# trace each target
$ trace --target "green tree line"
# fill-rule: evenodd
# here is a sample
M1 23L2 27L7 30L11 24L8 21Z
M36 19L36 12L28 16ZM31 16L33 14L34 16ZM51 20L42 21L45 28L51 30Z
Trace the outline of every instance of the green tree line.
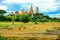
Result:
M45 15L42 13L38 13L26 14L17 14L13 15L9 14L4 16L4 14L7 12L4 10L0 10L0 21L14 21L27 23L28 22L43 22L41 23L46 22L60 22L60 19L56 18L52 18L47 15Z

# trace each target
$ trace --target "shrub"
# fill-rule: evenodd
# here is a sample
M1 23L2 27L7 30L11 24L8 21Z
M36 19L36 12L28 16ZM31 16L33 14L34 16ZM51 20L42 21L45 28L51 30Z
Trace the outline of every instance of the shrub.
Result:
M36 20L35 23L36 24L38 24Z

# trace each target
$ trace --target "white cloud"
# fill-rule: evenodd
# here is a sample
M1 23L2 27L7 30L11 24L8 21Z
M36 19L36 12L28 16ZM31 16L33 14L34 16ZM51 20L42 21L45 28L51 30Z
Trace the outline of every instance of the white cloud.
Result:
M50 17L55 17L60 18L60 13L55 13L57 14L49 14Z
M40 1L41 0L5 0L5 2L10 3L36 3Z
M55 15L55 17L60 18L60 13L59 13Z
M57 4L57 2L55 2L54 0L45 0L46 1L42 0L42 1L40 1L40 3L36 3L36 4L34 4L34 6L38 6L41 11L42 12L56 11L58 9L58 6L56 5ZM59 4L59 3L58 4Z
M22 7L26 5L25 3L31 3L32 4L34 9L37 7L35 6L38 6L40 11L41 12L45 12L56 11L57 10L59 5L55 5L58 4L60 4L60 2L56 2L56 0L5 0L4 3L10 4L14 3L18 4L22 4L23 6ZM27 7L28 9L30 5L27 5Z
M16 12L11 10L9 11L8 12L8 13L12 12Z
M7 6L1 5L0 4L0 9L5 10L7 10Z

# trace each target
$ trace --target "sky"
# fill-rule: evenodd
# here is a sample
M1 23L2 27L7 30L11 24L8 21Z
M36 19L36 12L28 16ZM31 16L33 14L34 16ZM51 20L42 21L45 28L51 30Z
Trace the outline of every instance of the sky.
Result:
M42 13L46 14L44 15L49 15L51 17L56 17L60 18L60 0L0 0L0 9L6 10L7 12L7 14L11 12L12 10L12 12L19 11L20 12L23 7L24 11L29 11L30 6L32 5L34 12L36 12L36 7L40 8L39 9L39 12Z

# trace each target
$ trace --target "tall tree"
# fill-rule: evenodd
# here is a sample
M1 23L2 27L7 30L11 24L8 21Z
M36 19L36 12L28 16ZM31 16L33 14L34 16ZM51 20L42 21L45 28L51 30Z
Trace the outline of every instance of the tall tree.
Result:
M7 12L5 10L0 10L0 16L2 16Z

